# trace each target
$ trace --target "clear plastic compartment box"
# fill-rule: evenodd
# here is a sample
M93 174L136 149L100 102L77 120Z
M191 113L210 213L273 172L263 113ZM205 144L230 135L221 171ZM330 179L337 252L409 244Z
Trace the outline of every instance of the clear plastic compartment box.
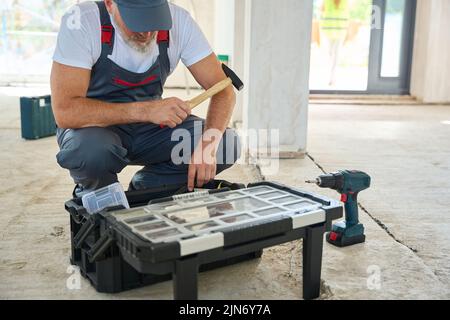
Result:
M118 206L121 205L128 209L130 208L129 204L122 186L120 183L115 183L108 186L99 189L82 196L82 203L85 208L89 214L95 214L108 207Z

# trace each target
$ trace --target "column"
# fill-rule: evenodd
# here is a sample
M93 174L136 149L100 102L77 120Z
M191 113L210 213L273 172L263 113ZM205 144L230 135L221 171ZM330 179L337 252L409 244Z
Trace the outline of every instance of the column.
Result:
M446 0L418 0L417 5L416 26L413 59L411 82L411 94L426 103L450 103L450 57L449 53L450 49L450 1Z
M294 0L271 1L267 0L245 0L244 11L245 20L243 24L238 14L235 15L236 27L240 22L242 30L236 30L235 36L235 57L242 53L244 58L243 69L246 87L242 101L242 117L244 129L274 129L279 130L280 144L280 158L302 157L306 151L309 85L310 48L313 5L311 0L300 1ZM242 5L236 4L236 10L243 10ZM264 138L260 141L265 144Z

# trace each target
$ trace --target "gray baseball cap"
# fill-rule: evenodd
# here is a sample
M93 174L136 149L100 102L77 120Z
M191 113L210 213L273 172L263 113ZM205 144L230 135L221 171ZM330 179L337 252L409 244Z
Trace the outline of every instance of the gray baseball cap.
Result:
M165 30L170 30L172 27L172 20L168 2L167 0L115 0L122 18L128 28L134 32L143 32Z

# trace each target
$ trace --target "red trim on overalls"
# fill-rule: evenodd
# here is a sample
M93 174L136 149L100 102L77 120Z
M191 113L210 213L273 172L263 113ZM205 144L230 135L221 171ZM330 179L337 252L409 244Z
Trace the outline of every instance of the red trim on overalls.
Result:
M157 75L153 75L137 83L132 83L118 78L114 78L113 80L116 84L131 87L133 87L145 85L157 79Z
M101 42L106 44L111 45L111 43L113 32L113 26L111 25L102 25L101 28Z
M119 78L113 78L113 80L116 84L129 87L133 87L142 86L147 84L157 79L157 75L153 75L137 83L134 83L123 80ZM113 27L109 25L103 25L102 28L102 38L101 36L102 43L106 43L110 45L111 45L112 34ZM157 43L168 41L169 41L169 31L158 31L157 39Z

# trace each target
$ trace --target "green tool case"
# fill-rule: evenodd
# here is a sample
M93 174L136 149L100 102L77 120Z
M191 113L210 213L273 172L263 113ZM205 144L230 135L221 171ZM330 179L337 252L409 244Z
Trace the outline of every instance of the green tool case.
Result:
M32 140L55 135L56 131L56 125L51 106L51 95L35 97L20 97L21 122L22 138Z

